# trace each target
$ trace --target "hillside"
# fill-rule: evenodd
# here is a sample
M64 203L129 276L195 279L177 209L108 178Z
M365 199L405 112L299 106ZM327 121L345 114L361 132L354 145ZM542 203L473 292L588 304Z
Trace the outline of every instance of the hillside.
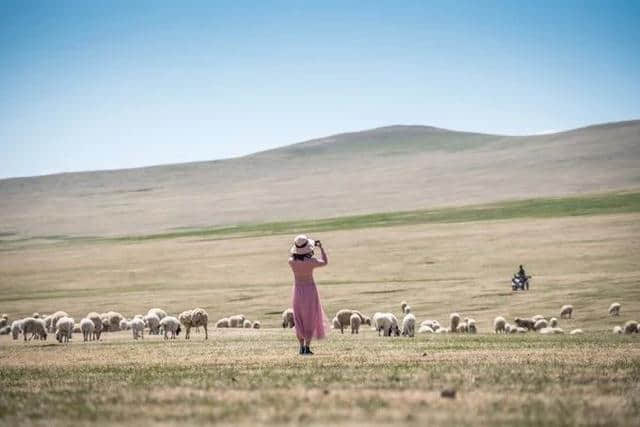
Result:
M599 125L553 134L518 137L459 132L423 126L394 126L321 138L233 159L111 171L71 173L38 177L0 180L0 233L4 236L98 235L107 236L160 232L184 228L299 219L429 208L506 200L556 196L638 188L640 184L640 120Z

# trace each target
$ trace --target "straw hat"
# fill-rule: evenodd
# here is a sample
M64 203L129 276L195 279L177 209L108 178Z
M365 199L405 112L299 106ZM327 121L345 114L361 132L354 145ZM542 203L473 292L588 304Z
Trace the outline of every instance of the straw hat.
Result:
M295 237L294 242L290 250L291 254L304 255L311 253L314 249L315 242L307 237L306 235L299 235Z

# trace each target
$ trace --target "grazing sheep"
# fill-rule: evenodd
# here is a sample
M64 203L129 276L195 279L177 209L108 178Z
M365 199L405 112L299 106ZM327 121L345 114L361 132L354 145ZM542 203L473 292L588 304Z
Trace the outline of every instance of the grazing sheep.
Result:
M350 321L351 333L354 334L358 334L362 320L360 316L355 313L350 316Z
M477 332L477 328L476 321L473 319L471 318L466 320L467 326L467 332L471 334L476 334Z
M505 318L502 316L497 316L496 318L495 316L493 323L494 333L507 333L506 328L507 323Z
M75 324L74 319L67 316L58 319L56 323L56 330L55 337L60 343L67 342L72 338L73 329Z
M152 335L157 335L161 332L159 332L160 321L161 319L154 313L146 313L148 314L144 316L143 320L145 324L146 327L149 328L149 334Z
M425 324L421 324L418 330L419 335L420 334L425 333L434 333L434 331L431 326Z
M282 314L282 327L285 328L292 328L295 326L293 309L291 308L287 308L289 309L284 310Z
M106 312L109 328L108 326L108 331L118 331L122 329L120 326L122 321L127 319L121 314L117 312L113 311ZM126 323L126 329L128 329L128 323Z
M403 313L406 314L412 313L411 312L411 308L408 304L407 306L405 306Z
M583 330L581 329L574 329L572 330L571 330L569 334L572 335L583 334Z
M130 322L130 327L132 331L133 339L136 340L139 338L144 339L144 331L145 325L144 321L140 318L138 317L134 317Z
M384 336L390 336L394 334L399 337L400 332L396 316L391 313L376 313L373 317L374 325L379 335L382 330Z
M215 327L218 328L229 328L229 323L230 323L228 318L222 318L217 321Z
M459 333L467 333L468 331L468 326L465 320L457 326L456 332Z
M624 333L626 334L637 333L638 331L638 322L634 320L631 320L626 322L623 328Z
M409 313L404 316L402 323L402 334L403 336L414 337L415 335L415 329L416 319L414 315L409 312Z
M109 317L107 313L100 313L100 316L102 324L102 331L105 332L109 332L110 330L110 326Z
M620 303L615 302L611 304L608 310L609 317L610 316L618 316L620 315L621 305Z
M333 329L341 329L341 325L337 317L334 317L332 320L332 325Z
M616 327L615 325L612 332L615 334L622 334L623 332L623 330L621 326L617 325Z
M154 314L158 317L159 320L161 320L168 315L167 314L164 310L163 310L159 308L153 308L149 310L148 309L147 315Z
M567 318L570 319L572 318L573 306L569 304L562 306L560 312L560 318L563 319Z
M10 326L6 326L1 328L0 329L0 335L9 335L11 332L11 328Z
M95 326L92 320L88 318L83 318L80 322L80 326L81 332L83 336L83 341L86 341L85 342L90 340L94 332L95 328Z
M130 324L126 319L122 319L119 323L119 329L124 331L125 330L129 330L130 328Z
M261 322L256 320L256 321L253 322L252 327L254 329L260 329L261 327Z
M30 340L34 337L38 339L46 340L47 338L46 326L43 320L30 317L22 320L21 325L24 341ZM32 336L27 337L29 333Z
M245 319L243 323L243 327L248 329L251 328L252 324L251 320Z
M160 331L163 332L164 338L165 340L169 339L168 333L171 333L171 339L175 339L179 334L181 330L180 323L176 317L170 316L165 316L160 322Z
M405 308L409 305L408 304L406 301L402 301L401 304L401 311L404 313Z
M361 319L361 323L367 325L371 325L371 320L368 316L364 316L361 312L357 310L353 310L353 313L358 315Z
M457 332L458 326L460 322L460 315L457 313L451 313L450 316L450 331L453 332Z
M537 331L541 330L541 329L549 327L549 326L548 322L544 319L539 319L541 320L536 321L534 325L534 329Z
M531 319L525 319L517 317L515 318L514 319L514 323L519 327L529 329L534 329L535 325L535 322Z
M552 327L556 327L558 326L558 322L557 318L553 317L552 317L549 322L549 326Z
M11 327L11 332L13 340L17 340L19 337L19 335L22 331L22 320L16 320L12 322Z
M245 320L245 316L243 315L234 315L229 317L230 325L231 328L242 328Z
M94 326L91 339L94 340L99 340L100 338L103 327L102 320L100 316L97 312L91 312L87 314L86 318L92 321L92 322Z
M51 320L49 332L53 332L56 331L57 325L57 321L62 318L64 317L68 317L67 313L63 311L58 311L51 315Z
M190 339L190 332L191 328L197 328L202 326L205 331L205 340L208 339L208 313L204 309L200 308L196 308L192 310L187 310L183 312L179 315L179 319L180 323L185 326L185 339Z
M353 314L355 314L360 317L360 324L371 324L371 320L367 317L363 315L360 311L356 310L346 309L342 309L337 312L335 317L337 318L340 325L342 325L339 328L343 334L345 328L350 327L351 323L350 319Z

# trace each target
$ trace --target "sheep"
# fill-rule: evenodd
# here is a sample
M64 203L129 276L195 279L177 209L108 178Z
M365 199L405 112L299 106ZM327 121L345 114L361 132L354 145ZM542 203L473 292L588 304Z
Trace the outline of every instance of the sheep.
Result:
M403 311L404 314L408 314L411 313L411 308L408 304L407 307L406 305Z
M215 327L218 328L229 328L229 323L230 323L228 318L222 318L217 321Z
M564 334L564 333L563 329L559 328L546 327L539 330L539 333L544 335L549 334Z
M159 325L161 332L163 332L164 337L165 341L169 339L168 333L171 332L171 339L175 339L179 334L181 330L180 323L175 317L171 316L166 316L161 320Z
M60 343L67 342L71 339L75 323L73 319L67 316L60 318L56 323L56 330L55 334L56 338Z
M458 325L456 331L454 332L461 333L467 333L468 331L468 326L465 320Z
M517 327L511 332L514 333L527 333L529 329L521 327Z
M251 328L252 324L251 320L245 319L243 323L243 328L247 328L247 329Z
M426 324L421 324L418 330L419 335L420 334L425 333L434 333L434 331L431 326L430 326Z
M134 317L130 322L130 328L132 331L133 339L136 340L140 338L144 339L144 331L145 325L144 321L140 318L138 317Z
M549 326L552 327L556 327L558 326L558 322L557 318L553 317L552 317L549 322Z
M623 330L621 326L617 325L616 327L615 325L612 332L615 334L622 334L623 332Z
M282 327L285 328L292 328L295 326L294 317L294 313L292 308L287 308L289 309L284 310L282 314Z
M100 340L101 333L103 329L102 319L101 319L100 315L96 312L91 312L87 314L86 318L92 321L92 322L94 326L93 330L92 335L89 339L96 340Z
M4 328L8 326L8 315L6 314L2 314L2 315L0 318L0 328Z
M532 319L525 319L517 317L515 318L514 319L514 323L519 327L529 329L534 329L535 323Z
M457 332L457 329L460 322L460 315L457 313L451 313L450 316L450 331L453 332Z
M562 306L560 312L560 318L563 319L567 318L570 319L572 318L573 306L569 304Z
M403 312L404 314L405 309L408 305L408 303L406 301L402 301L401 304L401 312Z
M449 333L449 329L447 328L440 328L434 331L436 332L434 333L439 334L444 334Z
M205 333L205 340L209 339L208 338L208 313L204 309L200 308L196 308L192 310L187 310L183 312L179 315L179 319L180 323L185 326L185 339L190 339L190 332L191 328L204 327ZM248 327L251 327L250 323Z
M341 325L337 317L334 317L332 320L332 325L333 329L341 329Z
M623 328L624 333L626 334L637 333L638 331L638 322L634 320L631 320L626 322Z
M63 311L58 311L51 315L51 320L49 332L53 332L56 331L57 323L58 320L64 317L68 317L67 313Z
M359 332L360 326L362 322L361 318L358 314L354 313L350 316L350 320L351 334L358 334Z
M22 320L16 320L12 322L11 327L11 332L13 340L17 340L19 337L19 335L22 331Z
M253 322L252 327L254 329L260 329L261 327L261 322L257 320Z
M608 310L609 317L610 316L619 316L621 307L620 303L615 302L611 304Z
M494 329L494 333L507 333L506 328L507 323L506 322L505 318L502 316L498 316L494 318L493 325Z
M234 315L229 317L230 325L231 328L242 328L244 323L245 317L245 316L241 314L239 315Z
M122 330L121 326L122 320L126 320L123 315L117 312L113 311L106 312L109 326L108 331L115 331ZM128 329L128 323L122 325L124 325L127 327L124 329Z
M467 319L466 324L467 322L467 327L468 333L472 334L476 334L477 332L477 327L475 319L469 318L471 319Z
M353 314L355 314L360 317L360 324L371 324L371 319L363 315L360 311L356 310L346 309L342 309L337 312L335 317L338 319L340 326L339 328L343 334L345 327L350 327L351 323L350 319Z
M35 337L39 339L46 340L47 338L46 325L41 319L37 319L30 317L22 320L21 325L24 341L30 340ZM29 338L26 335L31 334Z
M434 332L441 327L438 321L436 320L430 320L430 319L422 322L420 326L427 326L433 330Z
M569 334L572 335L583 334L583 330L578 328L579 329L575 329L571 330Z
M510 334L515 332L514 328L512 328L512 325L508 323L505 323L504 328L502 332L505 334ZM494 329L494 333L498 333L500 332L496 332Z
M537 331L541 330L541 329L549 327L549 326L548 322L544 319L539 319L541 320L536 321L534 325L534 329Z
M83 318L80 322L80 327L84 342L86 342L90 340L93 335L95 328L94 322L91 319L87 318Z
M149 328L149 334L154 335L158 335L159 333L160 318L154 313L146 313L148 314L144 316L143 320L145 324L145 326Z
M393 332L396 336L400 336L400 332L397 319L392 313L376 313L373 317L374 322L376 330L378 330L378 334L380 335L380 331L382 331L384 336L391 336Z
M539 315L536 315L531 318L534 322L534 323L538 321L539 320L545 320L547 319L543 316L538 314Z
M409 312L409 313L404 316L402 323L402 334L403 336L414 337L415 335L415 329L416 319L414 315Z
M149 310L148 309L147 315L154 314L158 317L159 320L161 320L168 315L167 314L164 310L163 310L159 308L153 308Z
M45 325L47 331L49 332L53 331L51 329L52 316L50 315L44 317Z
M126 319L122 319L119 323L119 329L124 331L125 330L129 330L130 328L130 324Z
M7 335L11 333L11 328L10 326L6 326L1 328L0 329L0 335Z

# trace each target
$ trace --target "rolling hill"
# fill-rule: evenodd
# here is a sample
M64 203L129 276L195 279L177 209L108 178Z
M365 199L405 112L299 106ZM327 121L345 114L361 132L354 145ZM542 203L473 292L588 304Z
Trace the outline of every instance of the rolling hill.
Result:
M6 238L36 236L106 236L142 234L205 226L226 226L245 223L333 217L345 215L418 209L540 197L549 197L640 188L640 120L597 125L560 133L519 137L460 132L424 126L393 126L326 137L232 159L169 165L123 170L69 173L37 177L0 180L0 234Z

